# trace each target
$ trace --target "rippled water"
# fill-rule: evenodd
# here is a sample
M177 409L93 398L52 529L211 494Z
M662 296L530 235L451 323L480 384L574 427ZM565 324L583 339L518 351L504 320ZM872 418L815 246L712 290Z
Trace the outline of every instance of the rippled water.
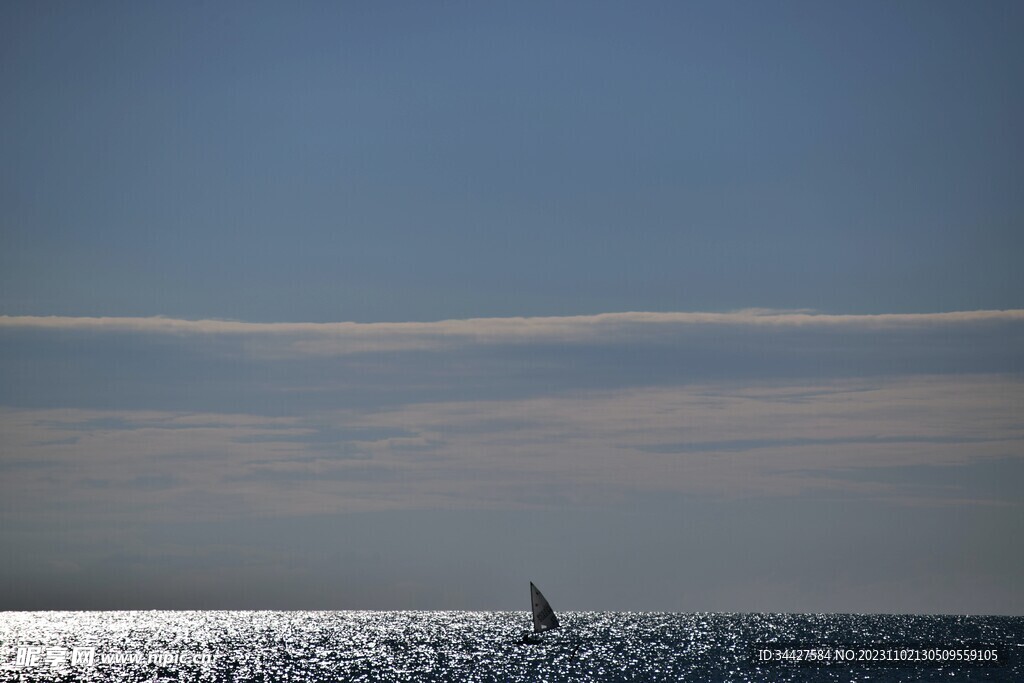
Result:
M530 622L526 613L495 612L66 612L0 613L0 680L53 681L558 681L581 680L616 681L1007 681L1024 680L1024 617L968 617L811 615L607 613L560 613L563 629L546 635L541 645L522 645L519 638ZM886 667L848 665L813 666L793 664L754 665L752 651L757 643L840 644L925 643L942 646L985 643L998 647L1003 664L997 667L943 665Z

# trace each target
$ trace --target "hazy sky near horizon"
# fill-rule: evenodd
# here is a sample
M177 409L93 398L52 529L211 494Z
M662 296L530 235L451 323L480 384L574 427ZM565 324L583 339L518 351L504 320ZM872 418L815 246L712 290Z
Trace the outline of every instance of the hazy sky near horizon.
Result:
M1019 3L368 3L6 3L0 6L0 516L0 609L247 608L525 609L526 582L538 582L557 609L1024 613L1021 487L1024 483L1024 180L1019 167L1024 147L1024 10Z

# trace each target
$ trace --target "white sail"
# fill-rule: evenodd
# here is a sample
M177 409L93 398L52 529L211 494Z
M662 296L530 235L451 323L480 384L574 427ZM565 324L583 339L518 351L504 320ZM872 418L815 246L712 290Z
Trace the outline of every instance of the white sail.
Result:
M530 587L531 589L531 600L533 619L534 633L538 633L560 627L557 617L544 596L531 581Z

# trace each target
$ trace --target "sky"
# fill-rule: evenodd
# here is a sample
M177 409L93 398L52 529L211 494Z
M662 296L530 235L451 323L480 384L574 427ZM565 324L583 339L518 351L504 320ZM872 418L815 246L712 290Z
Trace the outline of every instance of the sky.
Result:
M526 584L536 582L558 610L1023 614L1024 450L1024 132L1024 6L1014 2L279 3L2 2L0 7L0 609L526 609Z

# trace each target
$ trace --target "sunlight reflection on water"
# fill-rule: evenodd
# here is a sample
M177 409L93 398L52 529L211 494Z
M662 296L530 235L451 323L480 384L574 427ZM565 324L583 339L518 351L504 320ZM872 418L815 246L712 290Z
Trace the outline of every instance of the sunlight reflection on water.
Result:
M1024 640L1024 619L1007 617L912 617L904 616L610 613L561 613L562 630L546 634L541 645L523 646L519 639L530 623L526 613L504 612L154 612L49 612L0 614L0 680L148 681L161 680L196 681L585 681L731 681L786 680L793 681L1020 680L1024 672L1018 660L998 668L934 667L871 668L776 665L756 667L751 660L751 647L760 642L842 643L925 642L998 642L1008 653ZM95 654L92 663L72 662L69 654L77 649ZM109 661L110 656L135 654L145 661ZM167 661L177 655L196 659ZM154 653L165 661L147 661Z

